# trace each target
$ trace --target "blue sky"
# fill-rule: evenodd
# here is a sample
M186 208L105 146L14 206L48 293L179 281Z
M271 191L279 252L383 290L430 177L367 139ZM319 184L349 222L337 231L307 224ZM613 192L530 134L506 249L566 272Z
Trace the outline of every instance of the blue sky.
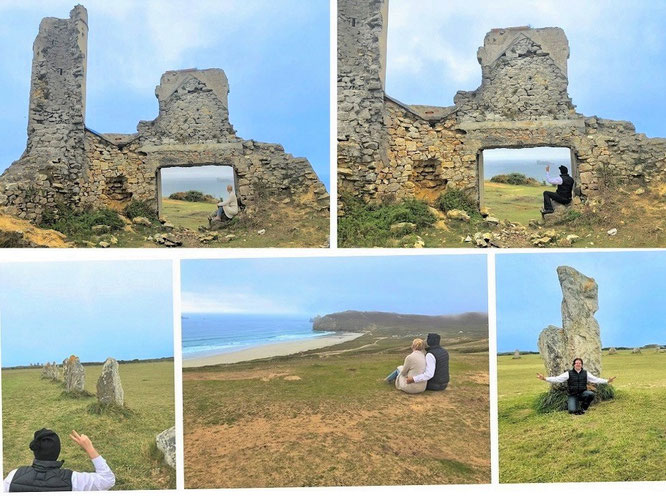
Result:
M3 367L50 361L60 362L71 354L79 356L82 361L103 361L109 356L118 359L173 357L172 261L97 261L92 262L49 262L0 264L0 320Z
M152 120L157 116L158 108L154 91L164 71L189 68L222 68L228 76L230 88L229 100L230 120L240 137L282 144L288 154L308 158L321 179L329 186L329 0L281 0L277 2L269 0L199 0L188 2L177 0L113 0L85 0L89 22L86 126L99 132L134 133L139 120ZM78 2L71 0L1 0L0 5L0 86L3 92L0 120L0 173L20 156L25 147L33 43L42 17L68 18L70 9Z
M486 260L484 255L441 256L345 257L213 260L183 260L181 267L183 313L291 314L296 315L316 315L348 310L375 311L437 315L470 312L487 312L487 289Z
M600 324L602 347L617 346L635 347L653 343L666 345L666 316L664 312L664 296L666 292L666 252L636 251L632 252L575 253L497 254L496 259L497 332L498 351L528 350L537 351L538 334L549 325L562 326L561 306L562 295L556 270L559 265L567 265L596 280L599 288L599 309L595 316Z
M663 74L666 63L666 1L639 0L628 4L621 0L590 1L570 0L504 0L500 2L475 0L390 0L387 73L387 94L409 104L452 105L457 90L475 90L481 83L481 69L476 58L477 48L482 45L485 34L492 28L528 25L535 27L562 27L569 40L570 56L568 61L569 93L580 113L606 118L632 121L638 131L653 137L666 137L666 121L662 118L666 111L666 79Z

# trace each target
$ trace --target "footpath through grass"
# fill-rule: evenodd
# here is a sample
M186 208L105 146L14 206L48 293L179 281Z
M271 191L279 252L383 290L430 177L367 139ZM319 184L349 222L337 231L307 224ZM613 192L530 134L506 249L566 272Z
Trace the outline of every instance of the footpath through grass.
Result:
M405 359L411 340L365 336L342 345L294 356L221 366L184 370L185 476L187 488L244 487L397 485L467 483L490 483L488 372L487 352L462 353L463 346L451 349L451 382L447 391L408 395L383 382L384 377Z
M125 404L132 412L127 416L116 413L97 415L89 412L89 407L97 402L95 396L76 398L65 397L62 383L40 380L40 369L2 370L3 478L11 470L19 466L32 464L32 453L28 447L35 431L43 427L50 428L60 435L62 447L60 459L67 460L64 467L77 471L94 471L93 465L85 453L67 436L73 429L90 437L98 451L107 461L116 476L115 489L175 489L175 472L156 456L155 435L175 424L173 366L173 361L120 364L119 369L125 395ZM100 366L85 366L87 391L95 395L97 379L102 371Z
M621 351L614 355L604 354L602 359L603 377L618 375L614 384L617 394L616 399L591 406L586 415L576 416L563 412L537 414L533 407L536 397L549 386L536 378L536 372L544 372L544 367L540 355L526 355L516 361L509 356L498 356L499 427L500 483L546 482L639 481L666 480L666 426L664 414L666 410L666 353L657 354L654 350L643 350L643 354L632 354L628 351Z

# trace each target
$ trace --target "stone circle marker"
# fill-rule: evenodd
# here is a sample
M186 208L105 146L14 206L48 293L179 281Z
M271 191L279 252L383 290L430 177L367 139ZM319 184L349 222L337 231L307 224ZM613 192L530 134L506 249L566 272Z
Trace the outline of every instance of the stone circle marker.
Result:
M609 355L613 355L617 353L616 349L613 346L609 351Z
M121 382L118 363L114 358L109 357L103 364L102 371L96 385L98 401L105 405L109 405L114 404L120 406L124 406L124 393Z
M512 359L520 359L521 357L520 353L518 349L516 349L513 354Z

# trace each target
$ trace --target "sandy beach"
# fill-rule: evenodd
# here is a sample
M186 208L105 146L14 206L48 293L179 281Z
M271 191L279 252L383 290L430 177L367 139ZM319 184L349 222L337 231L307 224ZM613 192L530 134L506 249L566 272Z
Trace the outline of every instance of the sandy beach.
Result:
M307 339L278 343L262 345L247 349L198 358L187 359L183 358L183 367L199 367L211 365L236 363L246 361L271 357L288 355L320 348L324 348L355 339L363 335L363 333L337 333L335 334L311 339Z

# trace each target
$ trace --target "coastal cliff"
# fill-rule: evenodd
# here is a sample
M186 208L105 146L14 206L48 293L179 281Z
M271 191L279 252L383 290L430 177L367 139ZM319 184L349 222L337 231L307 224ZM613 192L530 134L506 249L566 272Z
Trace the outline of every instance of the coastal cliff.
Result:
M380 333L407 334L435 332L445 337L454 337L462 335L466 337L488 337L488 319L486 313L468 313L449 315L432 316L428 315L402 314L387 312L374 312L354 311L350 310L316 317L312 319L314 331L356 332L371 329Z

